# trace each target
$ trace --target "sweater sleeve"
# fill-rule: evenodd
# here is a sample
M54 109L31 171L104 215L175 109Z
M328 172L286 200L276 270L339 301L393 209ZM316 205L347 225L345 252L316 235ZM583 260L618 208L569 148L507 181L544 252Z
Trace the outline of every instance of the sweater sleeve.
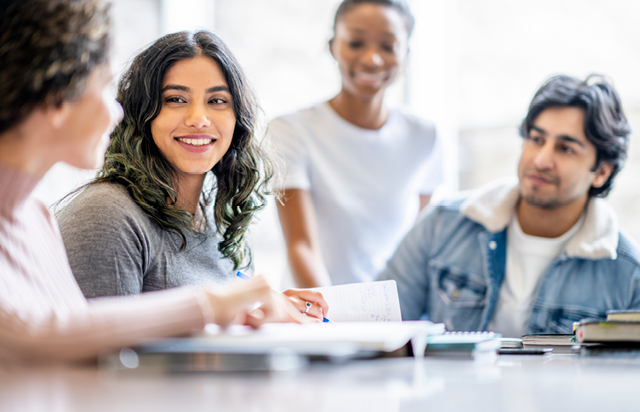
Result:
M202 328L210 319L210 309L203 300L204 296L188 288L181 288L166 291L152 292L136 296L91 299L86 310L62 312L54 311L45 316L38 316L33 314L10 312L0 306L0 361L39 361L46 360L69 361L95 358L102 352L140 343L147 339L183 335L195 329Z
M88 188L74 199L63 209L58 218L58 223L72 271L85 297L90 298L96 297L139 294L143 291L144 275L151 259L152 247L151 233L145 226L146 222L141 211L123 188L115 184L100 184Z

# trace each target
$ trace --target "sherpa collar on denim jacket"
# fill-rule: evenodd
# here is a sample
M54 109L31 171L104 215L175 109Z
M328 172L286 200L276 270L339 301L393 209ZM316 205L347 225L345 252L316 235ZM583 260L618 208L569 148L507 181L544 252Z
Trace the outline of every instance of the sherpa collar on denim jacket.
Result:
M617 255L619 225L615 213L605 200L600 198L591 198L586 207L585 219L582 226L568 243L565 251L567 256L594 260L603 258L616 259ZM485 227L488 231L496 233L505 229L511 220L516 210L517 203L520 198L518 180L513 178L495 181L476 190L461 204L460 210L463 215Z

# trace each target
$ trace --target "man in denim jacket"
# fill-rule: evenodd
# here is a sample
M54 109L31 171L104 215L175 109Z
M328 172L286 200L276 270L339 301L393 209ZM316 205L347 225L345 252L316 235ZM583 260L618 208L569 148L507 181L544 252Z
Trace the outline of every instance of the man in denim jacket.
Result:
M605 317L608 310L640 309L640 253L635 243L620 231L615 213L602 198L609 193L616 175L624 165L630 130L615 89L602 77L592 76L583 81L566 76L557 76L546 82L534 96L520 130L524 140L518 167L518 179L502 180L441 203L424 216L404 239L378 280L397 280L403 320L427 318L435 322L444 322L449 330L494 330L508 336L538 333L572 333L572 323L586 317Z

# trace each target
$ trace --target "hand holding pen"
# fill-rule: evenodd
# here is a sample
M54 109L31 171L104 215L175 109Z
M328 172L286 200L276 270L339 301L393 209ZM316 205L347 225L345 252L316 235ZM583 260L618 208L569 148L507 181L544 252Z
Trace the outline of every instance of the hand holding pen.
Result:
M324 316L328 312L329 308L328 304L321 293L319 292L307 289L288 289L282 293L295 308L303 315L310 318L327 323L334 323ZM237 272L237 276L242 279L248 280L253 279L240 271Z

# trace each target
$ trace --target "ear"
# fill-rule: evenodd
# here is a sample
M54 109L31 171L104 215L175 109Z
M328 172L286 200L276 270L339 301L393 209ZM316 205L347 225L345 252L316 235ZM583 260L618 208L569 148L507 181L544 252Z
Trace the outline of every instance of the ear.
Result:
M614 166L610 163L602 161L595 173L592 181L592 187L599 188L603 186L606 182L610 176L613 171Z
M335 38L331 38L328 43L329 47L329 50L331 54L334 59L336 58L334 53L333 46L334 48Z
M68 118L71 111L70 108L70 103L66 101L57 106L49 106L44 109L44 113L50 124L53 129L57 130L63 127L67 121Z

